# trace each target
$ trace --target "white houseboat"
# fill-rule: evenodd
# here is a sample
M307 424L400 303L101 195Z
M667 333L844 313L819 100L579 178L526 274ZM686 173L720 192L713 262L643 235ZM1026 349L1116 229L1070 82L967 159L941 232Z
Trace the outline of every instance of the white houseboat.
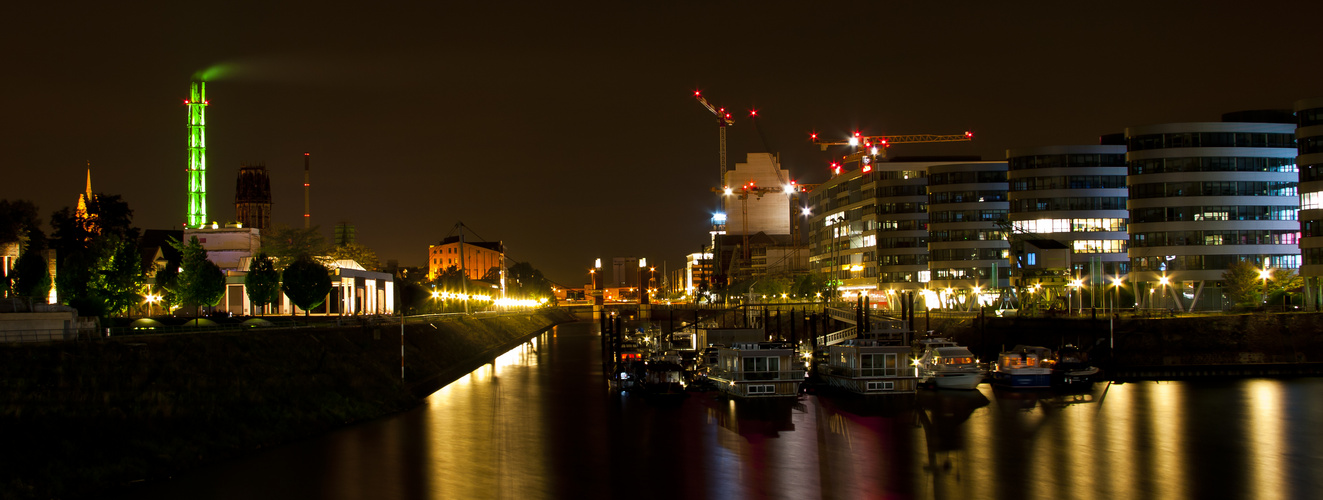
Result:
M783 342L754 342L750 343L735 343L728 347L718 347L716 364L709 370L708 377L722 393L739 398L760 398L795 397L805 377L804 364L791 344Z
M915 392L918 380L917 372L912 362L912 349L907 345L870 339L850 339L836 345L829 346L827 364L819 366L822 378L834 388L862 395L903 394Z

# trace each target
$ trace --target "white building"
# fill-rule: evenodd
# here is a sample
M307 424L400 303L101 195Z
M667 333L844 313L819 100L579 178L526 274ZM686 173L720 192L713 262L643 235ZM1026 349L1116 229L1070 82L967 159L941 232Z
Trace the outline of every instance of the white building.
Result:
M195 236L208 254L208 259L219 266L226 277L225 294L215 310L244 316L265 314L280 315L303 314L282 292L277 303L269 306L266 311L254 309L244 283L252 258L261 248L261 230L234 226L184 230L185 243ZM394 276L389 273L367 271L355 261L324 258L319 261L330 269L332 289L324 303L309 314L339 316L369 314L393 314L395 302Z

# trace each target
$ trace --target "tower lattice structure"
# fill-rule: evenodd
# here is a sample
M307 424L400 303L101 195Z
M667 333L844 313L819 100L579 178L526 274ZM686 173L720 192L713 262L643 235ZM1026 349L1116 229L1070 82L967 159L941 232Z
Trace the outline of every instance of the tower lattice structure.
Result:
M206 200L206 151L205 128L205 109L208 104L205 95L205 81L198 80L191 83L190 90L190 99L184 102L188 108L189 151L188 156L188 206L186 226L193 228L203 227L207 220Z

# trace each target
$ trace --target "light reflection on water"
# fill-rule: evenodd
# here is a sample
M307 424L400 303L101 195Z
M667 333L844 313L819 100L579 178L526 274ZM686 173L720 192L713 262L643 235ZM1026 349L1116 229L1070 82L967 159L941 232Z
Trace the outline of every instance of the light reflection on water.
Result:
M1002 391L922 392L914 396L879 400L806 396L790 402L734 402L699 393L677 402L605 394L595 325L571 323L504 354L430 396L418 409L204 469L135 491L132 498L714 498L932 498L936 499L1303 498L1323 490L1323 431L1313 418L1323 410L1323 379L1249 380L1228 382L1099 384L1093 391L1067 395Z

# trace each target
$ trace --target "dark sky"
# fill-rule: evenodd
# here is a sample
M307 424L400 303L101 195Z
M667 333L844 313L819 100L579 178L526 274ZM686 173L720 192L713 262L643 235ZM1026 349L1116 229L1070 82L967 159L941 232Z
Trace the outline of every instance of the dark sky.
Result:
M1144 124L1216 120L1224 111L1290 107L1295 100L1323 95L1323 67L1311 24L1323 18L1323 2L1128 2L721 2L438 2L398 8L375 2L170 2L149 10L112 2L30 2L6 6L0 22L0 198L34 200L44 216L75 203L90 159L95 191L123 195L142 228L176 228L183 222L186 196L185 99L191 74L219 64L229 70L208 85L209 219L233 220L233 188L240 162L264 161L272 176L276 223L302 224L302 152L313 153L313 221L327 233L341 220L356 225L360 242L405 265L424 265L427 249L462 221L484 239L505 241L510 258L529 262L563 285L580 286L594 257L638 256L673 269L704 242L717 176L716 120L691 97L698 88L715 104L737 110L728 145L732 162L771 149L804 184L826 180L828 160L844 151L821 152L807 141L808 132L843 136L857 127L869 134L976 133L975 143L895 146L890 155L957 154L1004 160L1005 148L1096 143L1098 135ZM744 115L751 107L760 110L756 129Z

